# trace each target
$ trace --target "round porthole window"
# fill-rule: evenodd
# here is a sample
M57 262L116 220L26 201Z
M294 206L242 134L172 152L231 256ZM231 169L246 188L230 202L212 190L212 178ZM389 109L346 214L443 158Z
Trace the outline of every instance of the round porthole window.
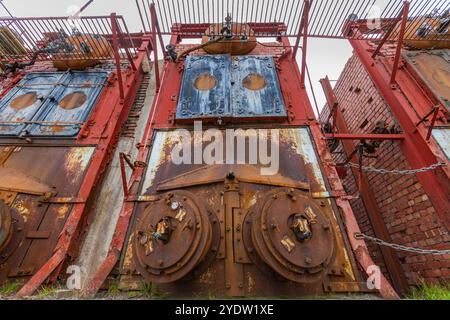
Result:
M10 107L16 110L20 110L28 107L33 105L36 102L37 98L37 93L35 92L28 92L13 99L11 103L10 102Z
M248 75L243 79L243 83L242 84L246 89L257 91L255 90L260 90L266 87L267 85L265 78L262 75L254 73Z
M59 102L59 106L64 109L69 110L75 109L80 107L87 101L87 97L85 93L80 91L76 91L78 92L74 92L67 95Z
M196 78L194 82L194 86L197 90L206 91L213 89L217 84L217 79L212 75L208 73L205 73L200 75Z

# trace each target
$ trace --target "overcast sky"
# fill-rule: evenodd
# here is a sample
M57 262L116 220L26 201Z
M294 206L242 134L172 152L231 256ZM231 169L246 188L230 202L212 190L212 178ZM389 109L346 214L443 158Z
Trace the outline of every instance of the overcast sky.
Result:
M345 64L352 53L351 47L346 40L311 39L309 43L308 54L308 64L314 85L314 89L318 100L319 108L324 105L325 99L322 93L321 87L318 81L327 74L330 79L337 79ZM80 6L88 1L85 0L3 0L4 3L14 16L66 16L74 6ZM130 31L139 31L142 29L138 14L134 0L95 0L83 13L83 15L106 15L114 12L124 16ZM1 15L6 15L5 10L0 10ZM302 56L299 53L298 58ZM313 103L312 95L311 102Z

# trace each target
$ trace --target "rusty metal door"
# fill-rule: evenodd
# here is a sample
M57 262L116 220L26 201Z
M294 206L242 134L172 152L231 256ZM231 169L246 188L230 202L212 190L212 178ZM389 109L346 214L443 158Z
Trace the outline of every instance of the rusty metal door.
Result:
M233 58L232 89L232 98L233 114L237 117L249 117L253 116L274 117L286 116L286 109L284 105L273 57L267 56L238 56Z
M64 80L61 86L55 89L52 98L46 100L42 107L33 119L35 122L30 125L26 130L28 135L37 136L63 136L68 137L77 135L83 123L87 118L99 95L103 88L107 78L107 72L69 72Z
M27 126L27 121L31 121L34 116L59 82L65 73L29 73L0 101L0 135L9 136L19 135L23 129Z
M229 55L217 55L211 56L207 55L205 56L188 56L185 63L185 67L177 110L177 119L188 119L204 117L217 117L230 115L230 73L231 59Z

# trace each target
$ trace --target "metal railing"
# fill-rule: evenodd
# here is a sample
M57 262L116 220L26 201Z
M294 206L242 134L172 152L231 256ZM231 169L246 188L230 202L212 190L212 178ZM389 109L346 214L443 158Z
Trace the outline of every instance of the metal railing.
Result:
M139 11L144 30L151 29L150 16L150 5L154 2L159 23L160 34L167 35L175 32L182 36L202 36L210 24L223 23L226 16L230 15L234 23L244 23L264 27L260 33L257 28L254 29L256 37L272 37L281 33L289 37L296 37L302 34L301 26L305 8L303 0L153 0L135 0ZM308 23L308 36L319 38L346 38L351 37L361 39L381 39L384 33L395 26L399 21L398 17L402 12L404 1L400 0L379 1L373 0L311 0L310 5ZM444 13L450 9L450 0L412 0L410 3L409 20L422 16L435 17ZM356 36L345 35L342 31L350 19L356 23L364 24L364 34ZM414 23L410 23L405 33L405 39L412 40L424 40L413 31L418 26ZM440 40L450 40L448 33L442 33ZM398 34L397 30L391 35L394 39ZM280 25L284 25L284 29L280 30ZM237 36L246 34L237 32ZM172 29L175 26L180 26L176 30ZM193 25L197 25L197 29L193 29Z
M14 61L27 61L34 60L39 61L54 60L112 60L116 58L114 52L116 48L120 59L128 59L136 54L140 43L138 39L130 34L122 16L110 15L112 16L86 16L74 18L70 17L0 17L0 58L3 62ZM113 43L117 39L117 46ZM101 37L105 39L96 41Z

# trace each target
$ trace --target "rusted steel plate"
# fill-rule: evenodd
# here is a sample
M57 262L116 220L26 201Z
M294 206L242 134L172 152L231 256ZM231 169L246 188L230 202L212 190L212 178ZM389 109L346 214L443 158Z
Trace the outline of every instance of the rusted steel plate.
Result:
M150 205L139 222L134 237L133 247L136 266L143 276L150 281L160 283L174 282L186 276L203 259L210 248L212 236L212 229L208 219L208 214L201 200L191 193L184 191L175 191L166 194L161 200Z
M6 205L1 199L0 202L0 252L6 247L11 239L13 231L13 226L11 212L10 208L6 206Z
M450 50L446 49L441 50L409 51L402 55L418 74L425 84L428 90L434 94L436 98L440 100L443 106L446 106L450 112Z
M210 246L200 272L195 263L180 265L184 276L170 278L164 271L161 275L166 281L160 281L154 273L150 278L148 268L142 268L151 264L151 270L158 270L158 263L150 262L145 254L145 247L148 243L148 237L142 241L142 230L155 228L164 216L173 216L169 204L161 200L159 206L154 203L138 203L126 248L123 252L121 274L133 275L138 282L142 273L147 281L162 282L159 289L177 295L207 294L235 296L252 295L285 295L319 294L324 292L328 283L358 283L357 272L344 239L332 199L315 199L312 194L327 194L327 189L308 128L276 129L279 139L279 170L271 176L260 175L261 164L218 164L214 165L173 163L171 155L179 140L176 132L158 131L154 137L140 196L163 197L168 194L182 192L195 195L197 206L203 202L214 219L209 219L214 234L219 234L218 243ZM185 256L188 248L182 240L192 244L191 250L197 250L193 235L190 239L180 237L171 250L165 250L161 243L158 247L159 260L170 261L177 273L176 261ZM280 231L275 234L271 228L264 232L261 220L276 220ZM287 250L286 235L296 244L294 248ZM348 292L359 291L359 285L347 285ZM306 234L305 227L312 232L312 237ZM280 195L279 200L274 200L272 195ZM308 283L305 287L297 282ZM257 233L258 243L254 239ZM208 146L205 140L203 147Z
M330 262L335 249L335 241L329 219L320 207L307 194L293 190L280 189L271 191L263 195L257 206L251 212L253 245L261 258L277 272L284 277L296 282L305 283L313 282L322 277Z
M32 275L53 253L55 245L58 240L62 228L74 204L68 203L44 203L49 199L49 195L60 197L73 198L77 195L95 148L88 147L3 147L2 150L15 150L11 152L6 152L3 160L3 165L0 170L8 174L4 176L7 181L0 183L0 198L8 199L8 207L13 211L14 227L14 234L10 243L5 249L8 256L0 261L0 283L4 282L8 277L22 277Z

